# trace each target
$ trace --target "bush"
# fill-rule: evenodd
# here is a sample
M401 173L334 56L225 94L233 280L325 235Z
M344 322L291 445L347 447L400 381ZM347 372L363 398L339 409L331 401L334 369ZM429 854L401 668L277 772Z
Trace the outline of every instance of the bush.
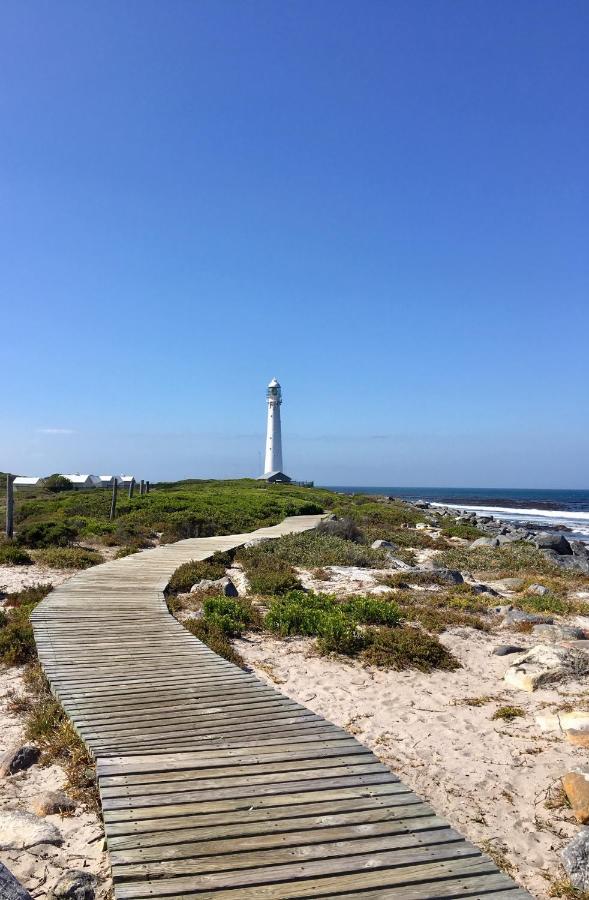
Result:
M401 612L398 606L390 600L378 599L370 597L352 597L341 604L340 609L351 619L359 624L396 626L399 622L401 617Z
M203 603L204 619L209 625L217 628L227 636L238 637L249 626L259 621L259 617L249 601L239 598L233 598L222 596L206 598Z
M100 553L79 547L51 547L46 549L37 551L36 556L36 561L51 568L83 570L101 563L105 561Z
M523 572L530 571L536 574L549 573L557 571L556 567L538 550L528 543L518 541L495 548L489 547L474 547L454 548L441 553L436 560L438 565L449 568L484 573L498 578L518 575Z
M289 592L283 597L275 598L270 605L264 621L264 626L270 630L277 632L284 636L295 634L313 636L318 635L324 615L333 611L336 605L335 597L331 595L307 593L301 590L294 590Z
M207 559L199 561L193 560L183 564L175 570L167 588L170 593L188 593L195 584L204 579L215 580L224 577L226 570L231 564L231 554L219 552Z
M287 535L275 540L264 541L251 547L240 550L237 555L248 574L260 566L267 567L270 559L279 560L288 565L305 567L309 569L334 565L369 567L387 567L387 556L385 552L360 545L336 536L315 531L308 531L303 533Z
M18 527L17 540L19 544L32 548L64 547L70 545L77 535L76 529L70 524L57 521L44 521Z
M301 587L300 582L292 566L283 563L279 560L274 561L270 560L265 566L259 566L253 569L246 569L251 591L257 594L266 595L282 595Z
M136 553L139 552L139 547L131 545L125 545L118 549L115 555L115 559L123 558Z
M246 665L242 656L234 649L225 633L220 629L216 623L212 623L202 619L188 619L183 623L186 629L198 639L204 643L215 653L240 667L245 669Z
M43 485L46 490L53 493L59 493L65 491L73 490L73 484L69 479L62 475L58 474L53 474L44 479Z
M571 603L550 593L545 595L525 594L517 599L517 605L528 612L537 613L551 612L560 615L565 615L580 611L578 603Z
M351 518L346 517L341 519L323 520L319 525L317 529L317 533L331 535L353 542L362 543L364 539L362 532Z
M28 553L18 546L12 543L8 543L0 544L0 564L9 565L27 565L32 564L33 560Z
M8 594L6 601L6 611L0 620L0 661L9 666L22 665L36 658L36 649L32 627L30 623L30 614L37 604L51 589L51 585L37 585L19 592Z
M516 718L525 716L525 710L520 707L508 705L498 708L492 716L492 720L502 720L507 722L511 722Z
M336 608L322 617L317 635L317 650L323 655L335 653L347 656L355 656L365 646L366 640L364 634L359 630L355 621L350 618L341 610Z
M393 629L384 628L372 629L368 637L368 645L362 652L361 657L364 662L379 667L400 670L412 667L426 673L436 669L454 670L460 667L460 663L437 639L416 628L407 626Z

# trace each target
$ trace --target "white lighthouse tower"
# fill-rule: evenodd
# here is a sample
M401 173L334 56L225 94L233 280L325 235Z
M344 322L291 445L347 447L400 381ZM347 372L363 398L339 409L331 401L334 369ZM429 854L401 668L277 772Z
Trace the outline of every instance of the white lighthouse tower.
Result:
M280 408L282 403L282 393L280 383L274 377L267 387L267 402L268 406L267 421L267 429L264 473L263 478L274 481L287 481L291 480L283 473L281 422Z

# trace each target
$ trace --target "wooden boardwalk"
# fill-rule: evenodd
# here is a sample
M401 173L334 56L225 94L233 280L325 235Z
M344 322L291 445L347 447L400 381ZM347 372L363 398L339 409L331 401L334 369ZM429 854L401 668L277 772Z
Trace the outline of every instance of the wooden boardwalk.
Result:
M113 561L78 574L50 594L34 611L33 622L40 659L53 690L95 757L117 900L197 898L201 900L283 900L287 898L361 898L365 900L485 897L519 900L529 897L392 774L376 757L347 733L211 652L168 613L162 590L179 564L237 546L255 536L273 537L314 527L319 517L297 517L252 534L187 540Z

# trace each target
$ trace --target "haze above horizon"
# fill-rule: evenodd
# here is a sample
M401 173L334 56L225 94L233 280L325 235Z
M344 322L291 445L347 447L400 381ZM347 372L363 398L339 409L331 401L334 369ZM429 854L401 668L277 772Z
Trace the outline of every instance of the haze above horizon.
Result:
M589 6L582 1L416 0L298 4L129 0L125 4L4 0L0 14L0 165L4 374L0 470L39 475L54 471L133 472L150 480L260 475L263 465L266 384L275 374L283 386L284 468L292 477L339 485L512 485L523 488L587 487L589 450L586 377L589 282Z

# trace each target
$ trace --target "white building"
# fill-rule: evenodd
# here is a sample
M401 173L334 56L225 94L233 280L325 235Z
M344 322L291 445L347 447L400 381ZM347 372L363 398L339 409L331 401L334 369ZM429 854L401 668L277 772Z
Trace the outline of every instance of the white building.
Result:
M14 479L13 483L14 489L22 491L40 489L42 488L44 479L42 477L32 476L19 476Z
M267 402L268 406L267 419L267 429L264 474L262 478L271 482L289 482L290 478L283 473L282 439L281 430L281 418L280 409L282 402L282 392L278 380L274 377L267 387Z
M65 474L64 472L63 477L68 479L72 484L74 489L80 490L97 487L94 479L95 477L88 474L73 473L75 474Z
M137 480L131 475L121 475L117 477L118 485L121 487L129 487L132 481L134 482Z
M97 487L111 488L116 477L112 475L100 475L98 476L92 476L95 481Z

